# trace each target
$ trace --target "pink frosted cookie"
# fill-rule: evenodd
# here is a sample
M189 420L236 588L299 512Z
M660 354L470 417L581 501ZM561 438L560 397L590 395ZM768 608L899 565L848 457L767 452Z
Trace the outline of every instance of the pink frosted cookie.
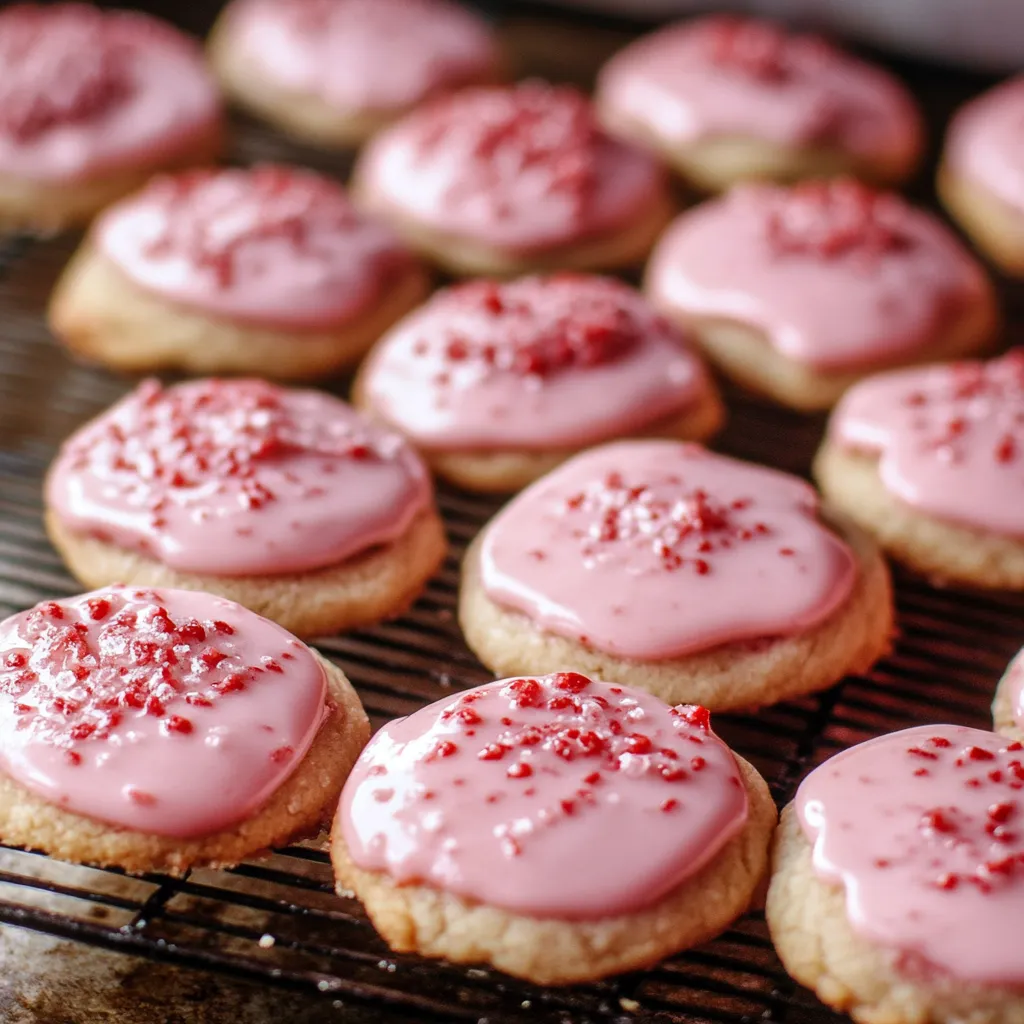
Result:
M383 727L360 757L343 792L332 835L332 859L340 888L353 889L391 948L459 962L483 962L541 984L580 982L647 965L716 936L747 909L764 871L776 812L764 781L711 731L708 711L698 706L668 707L649 695L568 672L539 677L502 680L444 699Z
M672 206L664 171L655 159L632 145L612 139L599 127L588 99L574 89L527 81L516 86L467 89L415 111L373 139L361 155L354 174L354 193L368 210L391 222L410 244L453 273L506 276L544 269L602 270L631 265L643 259L670 216Z
M355 386L356 403L405 434L439 474L470 490L506 492L521 488L581 448L627 434L645 434L703 439L719 427L724 413L714 385L681 333L655 314L634 290L612 279L564 273L547 277L526 277L507 283L476 281L442 291L385 335L363 368Z
M289 391L257 380L204 380L166 388L150 380L66 441L50 470L45 486L48 533L76 577L92 587L123 579L137 585L204 590L234 599L303 636L356 628L402 612L419 593L443 558L446 546L426 467L403 439L374 425L336 397L312 391Z
M210 59L226 93L240 105L298 139L334 147L355 145L427 99L462 86L497 81L502 75L502 58L488 23L469 9L448 0L234 0L225 9L209 38Z
M202 593L115 586L77 597L45 602L0 623L0 840L78 862L117 866L132 872L167 871L181 873L195 865L227 865L316 831L330 818L345 778L370 734L366 716L344 673L277 625L228 600Z
M1020 126L1024 121L1024 79L1023 75L1001 84L969 103L955 115L949 127L938 177L938 189L945 206L984 253L1004 271L1015 276L1024 276L1024 143Z
M255 168L193 171L154 179L146 188L105 211L63 275L51 300L50 327L75 352L119 370L145 372L169 368L195 373L248 373L288 379L323 375L349 366L361 357L380 333L425 297L428 287L424 271L388 227L370 222L354 209L340 183L306 170L261 164Z
M986 363L967 362L881 374L862 382L850 391L836 409L815 463L815 474L826 497L872 534L892 555L918 571L945 580L995 588L1024 589L1024 398L1024 348Z
M470 546L464 567L459 614L466 641L486 666L501 674L551 672L560 665L599 675L649 691L670 702L687 701L719 710L760 706L825 688L849 672L864 671L887 650L892 629L892 605L887 571L874 545L860 531L821 512L817 495L808 484L785 473L714 454L694 444L654 440L617 442L582 453L535 483L501 510Z
M599 74L596 103L605 124L618 135L656 150L697 188L716 192L740 180L752 178L786 180L848 172L887 184L907 179L920 159L923 143L922 121L910 94L890 73L856 58L819 37L792 33L774 23L724 14L673 25L638 40L613 57Z
M1024 746L988 732L951 725L928 725L889 734L840 752L810 774L783 815L776 839L773 876L767 900L767 920L777 952L790 974L830 1005L862 1021L950 1024L967 1020L1006 1024L1019 1020L1024 961L1017 938L1024 901Z
M710 358L734 379L789 406L806 410L828 408L855 380L876 369L974 354L991 343L999 321L994 289L978 262L937 218L890 193L879 193L849 178L793 186L743 185L682 215L659 241L648 268L646 290L652 302L678 324L692 330Z
M103 11L86 4L60 3L49 5L17 4L0 11L0 227L27 227L49 231L85 221L101 207L139 186L154 170L210 161L221 151L223 128L220 100L197 45L168 24L135 12Z

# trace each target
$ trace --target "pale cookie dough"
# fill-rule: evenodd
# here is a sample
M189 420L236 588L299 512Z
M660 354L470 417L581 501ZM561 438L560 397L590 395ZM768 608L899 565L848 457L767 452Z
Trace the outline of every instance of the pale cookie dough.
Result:
M1019 653L1008 665L996 688L992 706L994 729L998 732L1018 740L1024 740L1024 719L1022 695L1024 688L1024 660Z
M1014 277L1024 277L1024 209L1016 207L989 192L982 186L960 175L945 164L939 168L936 185L938 194L946 209L983 254L1003 272Z

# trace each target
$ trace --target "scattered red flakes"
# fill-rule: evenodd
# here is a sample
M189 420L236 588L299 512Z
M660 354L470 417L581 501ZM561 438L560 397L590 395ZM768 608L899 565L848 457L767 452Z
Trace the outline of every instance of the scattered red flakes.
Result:
M508 777L516 779L525 778L532 776L533 771L530 765L524 762L516 762L508 767L506 773Z
M185 735L189 734L193 732L193 724L189 719L176 715L169 715L163 724L163 728L169 733L175 733Z

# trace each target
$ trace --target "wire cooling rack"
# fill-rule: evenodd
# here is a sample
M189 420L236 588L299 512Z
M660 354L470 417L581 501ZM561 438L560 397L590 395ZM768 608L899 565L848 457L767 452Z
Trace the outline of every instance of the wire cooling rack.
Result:
M193 871L185 878L141 877L58 863L42 855L0 847L0 920L92 945L306 991L308 998L359 1008L380 1022L416 1021L557 1022L563 1024L619 1020L823 1024L834 1016L787 978L771 948L762 915L752 912L717 941L647 971L586 987L545 990L491 972L393 955L376 935L356 902L333 894L328 859L322 850L303 845L229 871ZM993 687L1007 661L1024 642L1024 599L935 589L918 579L896 572L900 633L893 653L868 675L849 678L823 695L779 705L755 716L715 716L719 733L762 772L781 805L808 769L844 746L888 730L942 719L986 728ZM77 589L46 540L41 525L40 483L57 442L120 395L132 382L75 365L56 348L42 321L47 295L77 240L0 239L0 616ZM317 645L352 678L375 725L489 677L461 642L454 616L459 560L467 542L498 504L441 488L440 499L452 546L446 565L411 612L392 623ZM715 448L806 475L824 420L798 416L729 390L730 422ZM510 33L529 54L530 67L561 77L546 55L565 51L556 40L573 40L573 75L622 34L610 23L519 20ZM233 157L240 162L284 158L344 176L344 160L286 143L270 131L245 120L237 125ZM900 68L924 102L937 137L951 109L984 84L978 79L917 67ZM1024 289L1001 282L1009 338L1024 325ZM172 15L182 6L198 31L210 21L207 5L169 5L159 13ZM930 189L922 183L914 197L931 203Z

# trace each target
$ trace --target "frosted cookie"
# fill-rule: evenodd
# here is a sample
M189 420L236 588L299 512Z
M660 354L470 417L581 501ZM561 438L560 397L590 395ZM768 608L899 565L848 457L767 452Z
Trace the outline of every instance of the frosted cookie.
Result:
M465 7L443 0L233 0L222 13L209 41L210 59L226 93L239 105L295 137L316 144L342 147L357 144L428 98L457 87L493 81L501 77L501 57L488 23Z
M935 216L912 207L895 194L879 193L849 178L794 186L746 185L684 213L659 241L648 268L646 290L654 305L694 335L712 360L732 379L802 411L828 408L859 378L878 369L972 355L991 344L999 322L995 292L979 263Z
M578 450L619 436L636 434L703 439L718 429L724 413L717 391L682 334L656 315L633 289L610 278L562 274L545 277L526 277L505 284L478 280L440 292L386 335L365 363L355 386L355 403L408 436L438 474L469 490L505 492L522 488Z
M368 719L344 673L279 627L232 602L203 593L118 586L76 597L43 603L0 623L0 840L76 862L119 867L131 872L169 871L178 875L195 866L225 866L314 833L331 818L343 783L369 735Z
M1020 1021L1024 960L1017 937L1024 906L1024 835L1019 827L1024 817L1024 747L1018 742L978 730L950 725L929 725L893 733L844 750L813 771L783 814L776 840L766 916L776 950L789 973L829 1005L862 1022L1016 1024Z
M765 869L776 811L763 779L711 732L708 711L699 707L669 708L650 696L571 672L542 677L501 680L442 700L382 728L360 758L344 790L332 834L332 857L339 888L353 890L392 949L461 962L482 962L540 984L567 984L652 965L673 953L712 939L747 910Z
M340 184L309 171L262 164L254 168L194 171L154 179L146 188L105 211L64 273L50 302L50 328L73 352L121 371L138 372L172 369L198 374L243 373L281 378L306 378L338 371L356 362L382 332L427 295L427 280L423 269L387 227L372 223L354 210Z
M47 530L72 573L90 587L123 580L135 585L201 590L231 598L304 637L361 627L401 613L416 598L445 555L446 545L426 466L400 437L373 425L337 398L313 391L290 391L256 380L204 380L166 388L150 380L71 437L63 446L46 479Z
M137 12L103 11L86 4L60 3L50 5L16 4L0 11L0 229L55 230L87 221L99 208L137 188L157 169L207 162L219 155L223 136L222 112L216 86L207 71L198 45L169 25Z
M834 412L825 440L815 460L814 473L827 499L869 531L892 556L934 579L1002 589L1024 589L1024 458L1024 350L1015 350L998 359L892 372L866 380L850 391Z
M702 190L719 191L742 179L793 180L846 172L887 184L909 178L921 156L924 141L921 119L912 97L894 76L845 52L817 36L790 33L779 24L725 14L670 26L644 37L617 53L599 73L596 101L601 118L611 132L654 149L688 181Z
M1024 145L1020 137L1020 126L1024 116L1024 77L1018 77L995 87L962 108L950 122L938 176L938 192L946 208L988 258L1009 274L1024 277Z
M651 692L669 702L699 703L713 710L747 709L824 689L848 673L864 671L888 650L894 620L888 572L874 544L847 522L819 509L817 493L805 482L778 471L713 454L696 445L669 441L624 441L583 452L531 486L496 515L467 550L458 613L468 645L495 674L541 673L568 667Z
M632 145L612 139L599 127L587 98L573 89L528 82L516 86L467 89L415 111L375 137L364 149L354 171L353 192L368 211L393 224L412 246L454 274L507 276L545 269L604 270L641 262L673 211L666 176L655 159Z

